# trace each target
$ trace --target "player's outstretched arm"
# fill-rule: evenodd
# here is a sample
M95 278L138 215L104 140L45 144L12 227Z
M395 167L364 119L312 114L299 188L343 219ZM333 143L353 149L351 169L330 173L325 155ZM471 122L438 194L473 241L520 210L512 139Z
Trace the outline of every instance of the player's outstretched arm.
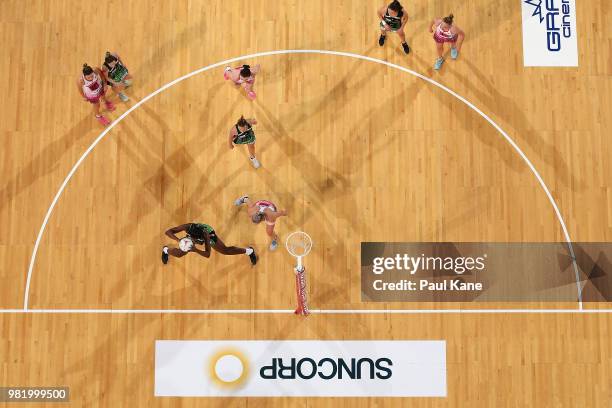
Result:
M174 240L178 242L180 239L175 235L178 233L183 231L187 231L189 224L184 224L168 229L165 233L165 235Z
M104 79L105 77L100 68L94 67L96 68L93 68L95 73L101 78L102 86L102 92L103 94L106 90L106 83Z
M456 30L457 38L456 45L457 51L461 51L461 49L463 42L465 38L465 34L463 30L460 28L456 26L454 26L455 30Z
M438 22L442 20L439 18L435 18L431 21L430 26L430 32L433 33L435 28L433 27L437 26Z
M79 93L82 97L82 98L86 100L87 99L84 93L83 88L84 83L82 78L80 76L79 79L77 81L77 88L79 92Z
M462 29L457 26L453 26L456 34L457 34L458 38L463 40L465 37L465 33Z
M401 26L399 30L403 31L404 28L408 20L408 15L405 9L402 9L404 14L403 15L401 21Z

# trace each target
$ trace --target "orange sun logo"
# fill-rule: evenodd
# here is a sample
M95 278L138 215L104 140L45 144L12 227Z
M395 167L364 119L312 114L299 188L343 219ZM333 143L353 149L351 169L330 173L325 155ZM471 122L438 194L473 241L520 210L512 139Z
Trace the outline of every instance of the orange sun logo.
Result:
M223 349L214 354L210 359L209 364L209 370L210 376L216 384L222 387L227 387L236 388L243 385L249 374L249 364L247 359L241 351L234 349Z

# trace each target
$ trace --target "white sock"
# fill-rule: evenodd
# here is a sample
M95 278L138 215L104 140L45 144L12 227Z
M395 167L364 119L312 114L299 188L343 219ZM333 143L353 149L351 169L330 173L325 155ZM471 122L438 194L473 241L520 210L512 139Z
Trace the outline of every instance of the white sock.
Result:
M246 250L246 254L247 256L251 255L254 251L254 249L249 247L247 247Z
M163 251L164 254L168 254L168 247L164 247L162 251Z

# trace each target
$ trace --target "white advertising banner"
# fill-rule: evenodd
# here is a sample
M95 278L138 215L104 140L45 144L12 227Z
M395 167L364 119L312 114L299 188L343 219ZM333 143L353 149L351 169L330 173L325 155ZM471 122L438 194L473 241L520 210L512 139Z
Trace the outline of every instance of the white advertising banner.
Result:
M578 66L578 56L577 33L575 0L521 0L522 6L522 23L524 66L535 66L548 67L559 66L574 67Z
M447 396L446 373L446 341L175 341L161 340L156 342L155 367L155 396L160 397L332 397L443 397Z

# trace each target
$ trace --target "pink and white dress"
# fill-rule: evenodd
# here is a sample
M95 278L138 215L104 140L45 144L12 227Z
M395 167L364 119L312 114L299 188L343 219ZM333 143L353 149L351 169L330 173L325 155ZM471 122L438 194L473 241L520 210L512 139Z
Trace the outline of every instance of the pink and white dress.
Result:
M447 31L442 29L442 24L440 23L436 28L433 36L434 40L438 43L455 43L457 40L458 35L452 33L450 27Z
M259 207L258 208L258 213L263 214L266 209L270 209L271 211L276 212L277 210L276 206L272 202L265 200L260 200L255 202L255 206ZM267 225L273 225L276 223L274 222L270 222L266 220L267 221L265 221Z
M241 71L243 67L241 66L232 69L228 67L225 72L224 75L225 79L232 79L233 82L238 85L244 83L253 84L255 80L255 78L252 74L250 77L246 78L242 78L240 75L240 71ZM237 75L237 79L234 79L234 73L238 74Z
M83 74L82 76L83 84L82 88L86 98L91 103L98 103L100 98L103 94L103 84L101 78L94 71L92 80L87 80Z

